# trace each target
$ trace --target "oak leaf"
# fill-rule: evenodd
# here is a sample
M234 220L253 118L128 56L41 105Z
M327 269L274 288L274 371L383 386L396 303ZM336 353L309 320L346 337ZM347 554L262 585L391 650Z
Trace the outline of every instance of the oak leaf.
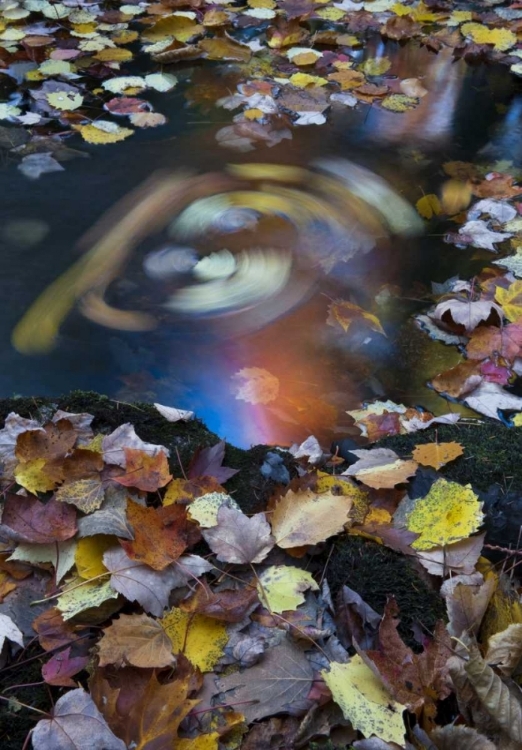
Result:
M209 529L203 530L203 536L218 559L230 563L243 564L262 561L274 546L274 540L270 533L270 527L263 513L248 517L239 510L223 505L219 509L217 516L217 525Z
M171 643L160 623L145 613L128 615L122 614L116 619L104 631L101 639L98 644L99 665L102 667L112 663L118 668L129 665L144 668L161 668L175 664Z
M347 486L348 494L337 495L330 492L318 494L310 490L301 491L296 493L289 489L276 505L270 517L272 532L278 546L284 549L306 545L313 545L323 541L336 534L340 533L349 521L349 514L352 508L354 498L363 494L355 487Z

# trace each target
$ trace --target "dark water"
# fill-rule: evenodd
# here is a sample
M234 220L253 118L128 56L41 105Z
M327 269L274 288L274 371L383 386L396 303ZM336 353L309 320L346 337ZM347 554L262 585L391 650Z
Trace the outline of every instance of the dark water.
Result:
M439 282L457 274L466 277L475 266L471 253L443 244L444 222L432 226L427 234L412 238L389 238L370 253L336 266L332 274L319 273L311 292L299 304L266 326L231 327L220 318L196 320L171 314L153 332L131 333L100 327L74 311L67 317L53 352L28 357L15 351L10 340L12 329L38 295L79 257L78 241L109 208L158 169L189 169L196 172L222 171L228 163L265 162L303 166L320 157L344 158L374 171L413 204L424 193L436 192L445 177L440 165L451 160L492 163L499 158L522 162L521 129L522 95L506 70L494 67L471 68L443 53L435 55L416 47L374 44L364 55L386 54L394 60L391 72L402 77L419 77L430 92L416 109L400 115L367 105L333 110L327 125L293 128L293 139L270 149L262 146L246 155L218 147L215 132L231 122L230 112L204 105L207 88L209 100L234 89L239 71L230 65L184 68L182 85L169 94L158 95L157 108L169 117L168 126L138 133L125 142L109 146L88 146L77 135L66 144L91 155L64 163L65 170L30 182L8 161L0 171L2 192L0 246L3 313L0 323L2 354L0 395L57 395L71 389L95 389L119 400L141 399L194 410L217 432L239 446L259 442L286 443L303 439L312 432L324 440L349 428L346 409L357 408L364 397L391 396L406 403L422 403L441 412L447 408L421 385L450 351L415 332L408 320L412 313L424 308L431 280ZM349 334L326 324L328 303L338 297L349 299L380 317L388 337L359 329ZM234 376L243 368L263 368L279 379L279 394L271 402L252 404L234 396ZM157 292L151 282L143 283L130 266L129 273L111 287L113 299L125 306L127 295L147 309ZM45 238L30 247L10 230L13 222L36 220L49 226ZM162 240L153 237L137 250L133 263ZM199 98L194 106L187 105L187 98Z

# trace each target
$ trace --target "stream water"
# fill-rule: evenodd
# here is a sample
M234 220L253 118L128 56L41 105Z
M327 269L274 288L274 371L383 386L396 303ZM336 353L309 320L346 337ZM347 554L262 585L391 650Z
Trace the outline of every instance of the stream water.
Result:
M443 242L444 222L429 226L431 231L409 236L381 236L370 252L354 252L348 263L320 264L332 236L307 236L307 248L319 261L307 265L305 290L295 292L295 283L261 307L223 314L189 315L176 309L160 315L154 330L131 332L99 325L73 309L62 326L53 351L31 356L16 351L11 342L13 328L41 292L80 257L86 248L78 241L110 208L159 169L190 174L224 174L228 164L254 163L297 166L306 169L319 159L358 165L383 178L391 189L412 204L425 193L435 193L445 177L440 166L451 159L493 164L497 160L522 161L521 117L522 94L507 70L491 66L470 67L443 53L435 55L410 43L406 46L376 42L363 52L368 57L386 53L393 61L390 74L420 78L429 93L415 110L398 114L367 105L334 108L326 125L293 128L292 139L244 155L217 146L215 133L230 121L231 113L211 105L217 97L235 89L239 71L231 64L184 67L181 85L169 94L157 94L169 124L154 130L144 130L127 141L109 146L89 146L75 137L66 142L89 157L64 162L65 170L28 181L9 160L0 168L1 194L0 254L3 313L0 323L2 352L1 395L54 395L73 389L94 389L122 401L141 399L194 410L209 427L238 446L261 442L289 444L313 433L325 441L350 429L346 409L357 408L363 399L382 396L443 411L448 406L423 387L425 363L450 352L413 329L410 314L425 307L431 281L442 282L450 276L466 276L483 260ZM149 311L169 297L169 284L145 271L143 261L171 242L164 227L138 244L125 271L108 289L108 299L117 307ZM199 251L229 249L237 256L245 243L271 245L278 258L293 241L274 216L242 231L199 237ZM347 333L338 326L327 325L329 303L342 297L378 316L387 335L357 325ZM265 378L265 396L259 399L248 386L247 375ZM280 265L274 263L273 284L279 283ZM105 222L104 231L110 231L110 219Z

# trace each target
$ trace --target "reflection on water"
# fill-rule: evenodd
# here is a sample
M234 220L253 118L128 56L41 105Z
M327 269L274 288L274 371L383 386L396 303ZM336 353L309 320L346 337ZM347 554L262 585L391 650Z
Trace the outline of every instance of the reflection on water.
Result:
M16 230L1 232L2 254L6 262L4 298L10 300L4 321L5 366L1 386L3 395L33 393L53 395L75 387L99 389L120 400L147 399L194 410L214 429L236 444L297 442L313 432L324 440L350 428L345 412L367 397L391 395L421 403L398 367L396 343L411 312L424 304L429 283L459 272L459 257L436 236L418 236L421 225L410 205L423 195L441 187L440 163L452 159L475 160L480 149L502 159L512 147L506 122L518 119L519 104L507 73L491 69L469 69L442 53L436 56L411 44L402 49L376 42L365 55L393 54L392 74L419 79L428 92L416 109L400 114L360 105L354 110L336 104L331 126L294 129L292 141L239 158L217 147L214 134L224 124L222 112L202 115L182 107L179 92L171 95L171 135L143 134L139 145L127 143L112 147L110 157L92 147L92 159L68 163L66 172L44 176L40 184L28 183L7 168L1 176L11 186L4 205L5 218ZM238 80L237 68L224 66L204 72L221 89ZM28 240L15 222L32 221L42 239ZM18 322L14 338L20 354L6 342ZM44 289L48 289L25 318L24 314ZM503 118L498 105L507 105L507 120Z

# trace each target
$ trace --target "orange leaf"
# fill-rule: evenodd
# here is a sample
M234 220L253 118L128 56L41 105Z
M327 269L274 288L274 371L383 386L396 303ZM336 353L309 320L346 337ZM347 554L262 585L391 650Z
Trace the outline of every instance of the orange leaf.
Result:
M133 541L120 540L120 544L130 557L148 565L156 570L162 570L180 557L186 548L190 522L186 519L186 510L185 506L175 505L158 509L141 506L129 499L127 507L127 518L134 530L135 537Z
M442 466L462 455L464 451L461 445L455 442L447 443L430 443L422 445L418 445L413 452L413 458L420 464L438 469Z
M161 487L165 486L173 478L169 471L168 461L164 452L160 451L155 455L150 455L142 450L129 448L125 448L126 466L126 473L118 477L115 477L115 481L125 486L135 487L147 492L154 492Z
M373 330L385 335L384 331L377 317L374 315L365 311L360 307L342 299L338 299L333 301L329 307L329 314L327 320L327 325L342 327L346 332L354 322L361 321L365 323Z

